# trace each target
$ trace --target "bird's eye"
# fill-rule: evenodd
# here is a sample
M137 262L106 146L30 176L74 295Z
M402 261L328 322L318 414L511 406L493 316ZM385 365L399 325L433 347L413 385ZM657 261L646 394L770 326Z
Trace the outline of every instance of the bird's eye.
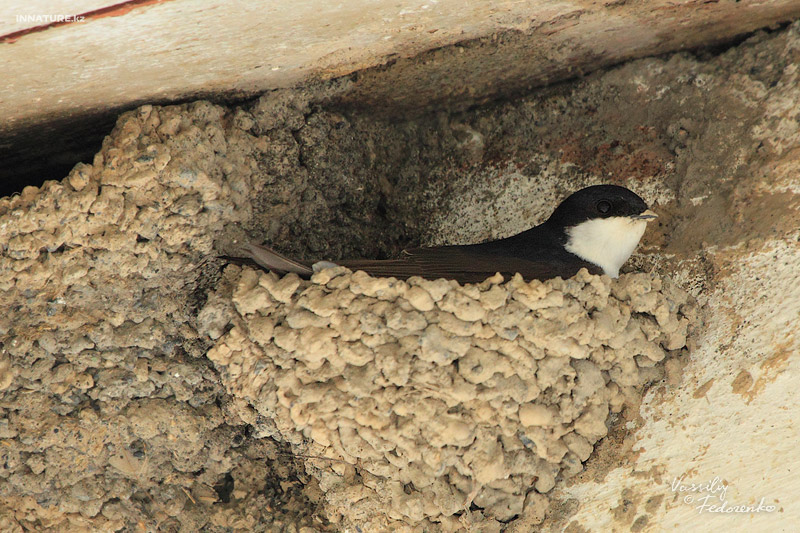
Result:
M610 212L612 207L610 202L606 200L602 200L597 203L597 208L598 212L602 214L606 214Z

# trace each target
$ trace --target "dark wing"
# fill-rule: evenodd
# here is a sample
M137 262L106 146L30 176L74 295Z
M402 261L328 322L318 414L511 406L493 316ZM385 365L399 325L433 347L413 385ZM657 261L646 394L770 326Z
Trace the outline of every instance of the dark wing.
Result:
M561 249L542 248L533 260L496 253L488 253L477 250L475 246L445 246L432 248L417 248L404 251L401 258L392 260L344 260L335 263L354 271L362 270L373 276L405 279L416 276L428 279L451 279L463 283L479 283L499 272L507 279L518 273L526 280L545 280L557 277L568 278L574 275L583 267L593 274L601 274L602 270L594 264L585 261ZM252 260L265 269L280 272L293 272L307 278L314 272L310 265L290 259L265 246L248 243L238 249L239 254Z
M265 269L286 273L293 272L306 277L310 276L313 272L312 268L308 265L291 259L282 255L268 247L251 243L246 243L238 248L236 252L242 256L252 260Z
M482 253L469 246L447 246L433 248L418 248L405 251L402 258L394 260L364 260L342 261L336 263L353 270L362 270L374 276L404 279L415 276L431 279L452 279L462 283L479 283L499 272L507 279L518 272L527 280L544 280L557 277L568 278L574 275L582 268L586 268L593 274L603 273L598 267L564 251L552 250L544 250L535 261L506 255Z

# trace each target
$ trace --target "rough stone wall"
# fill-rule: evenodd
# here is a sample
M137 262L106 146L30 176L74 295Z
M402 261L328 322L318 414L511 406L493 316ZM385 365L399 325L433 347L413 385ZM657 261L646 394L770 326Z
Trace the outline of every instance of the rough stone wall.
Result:
M459 114L389 121L323 104L336 89L274 92L248 108L228 110L205 103L164 108L148 107L122 116L92 165L80 165L66 178L0 201L0 301L6 311L0 319L0 518L3 530L220 530L325 529L316 505L324 502L314 475L335 465L291 455L265 436L279 436L277 427L246 402L231 396L205 355L213 344L196 320L210 293L236 276L214 260L213 240L252 236L305 259L388 255L409 244L470 241L510 234L542 220L561 195L590 183L611 182L626 184L658 207L659 225L651 228L628 268L668 274L707 306L709 325L680 388L675 380L651 388L642 412L625 408L610 437L599 441L586 471L549 492L557 501L541 527L634 528L695 525L661 478L697 461L710 468L730 468L756 453L775 460L768 465L735 474L785 495L783 513L757 519L787 525L800 489L782 468L790 464L796 387L798 252L798 186L800 28L795 25L778 32L760 34L734 48L698 57L682 54L637 61L514 101L500 102ZM698 418L696 402L711 398L730 408L713 420ZM615 464L644 460L637 478ZM738 455L727 452L731 441L747 443ZM691 434L677 445L670 436ZM705 452L685 443L702 442Z

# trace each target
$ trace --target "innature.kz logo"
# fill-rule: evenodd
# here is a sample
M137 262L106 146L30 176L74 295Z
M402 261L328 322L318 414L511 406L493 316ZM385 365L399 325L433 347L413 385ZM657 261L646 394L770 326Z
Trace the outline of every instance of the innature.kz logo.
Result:
M84 15L16 15L16 23L31 23L42 24L60 22L80 22L84 21Z

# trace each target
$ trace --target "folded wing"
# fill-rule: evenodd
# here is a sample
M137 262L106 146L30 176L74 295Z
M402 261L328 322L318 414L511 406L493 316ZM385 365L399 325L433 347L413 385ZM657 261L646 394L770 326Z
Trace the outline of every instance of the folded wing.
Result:
M401 258L393 260L370 260L340 261L339 264L353 270L362 270L374 276L389 276L404 279L415 276L431 279L451 279L464 283L479 283L499 272L507 279L517 273L527 280L544 280L556 277L568 278L574 275L582 268L587 268L590 273L600 274L601 270L595 265L566 254L552 253L544 253L543 257L531 260L505 255L479 252L472 247L448 246L433 248L418 248L405 251Z
M283 255L268 247L251 243L246 243L239 248L238 252L243 256L252 260L265 269L283 273L293 272L306 277L310 276L313 272L312 268L307 264L293 260Z
M469 246L446 246L433 248L417 248L404 251L401 258L389 260L343 260L335 263L354 271L362 270L373 276L403 279L417 276L429 279L452 279L462 283L479 283L499 272L507 279L519 272L525 280L545 280L560 276L565 279L574 275L583 267L593 274L602 273L600 268L567 253L556 250L542 252L541 256L533 260L494 253L486 253ZM308 278L313 272L312 266L289 258L267 247L250 243L241 248L242 255L251 259L264 268L282 273L292 272Z

